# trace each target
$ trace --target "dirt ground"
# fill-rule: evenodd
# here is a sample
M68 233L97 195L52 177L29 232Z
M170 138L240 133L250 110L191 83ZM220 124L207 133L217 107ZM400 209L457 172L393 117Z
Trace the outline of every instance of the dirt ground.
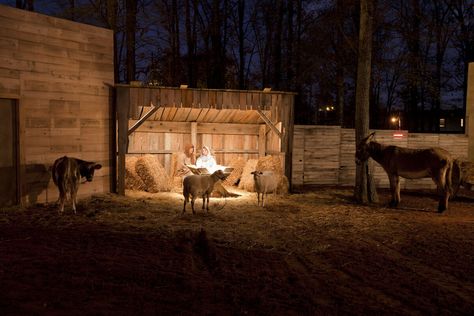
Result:
M211 198L211 211L207 214L201 210L201 201L197 202L197 215L181 214L183 199L179 192L150 194L130 191L125 198L110 194L94 196L80 201L77 215L68 207L64 215L58 215L54 204L38 205L26 209L14 208L0 210L0 315L121 315L144 314L167 315L293 315L374 314L405 315L474 315L474 192L463 192L444 214L436 214L437 202L433 191L403 192L400 209L387 208L389 193L379 189L381 204L364 206L352 202L352 188L315 187L308 191L284 196L270 196L266 207L257 207L255 195L236 190L242 196L235 198Z

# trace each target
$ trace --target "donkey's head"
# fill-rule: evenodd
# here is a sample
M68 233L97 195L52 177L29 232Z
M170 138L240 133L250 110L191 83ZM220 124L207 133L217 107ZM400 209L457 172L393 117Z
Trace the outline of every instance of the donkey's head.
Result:
M368 160L369 156L370 158L369 145L370 141L374 138L376 132L372 132L370 135L361 140L359 144L357 144L357 146L355 156L355 161L357 165L361 164L364 161Z

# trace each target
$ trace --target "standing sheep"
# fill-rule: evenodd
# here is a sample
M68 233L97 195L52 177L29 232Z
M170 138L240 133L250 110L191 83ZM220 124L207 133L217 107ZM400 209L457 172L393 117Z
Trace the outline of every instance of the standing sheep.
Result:
M272 192L276 193L277 188L278 184L278 178L273 171L254 171L252 173L254 178L255 188L257 195L257 201L260 206L260 194L262 194L261 201L261 206L263 207L265 203L265 194Z
M226 176L222 170L218 170L210 175L191 175L184 178L183 183L183 194L184 198L183 215L186 209L186 205L189 201L190 194L191 196L191 205L193 214L195 214L194 205L195 199L199 196L203 198L203 204L202 209L206 208L207 212L209 209L209 196L214 188L214 184L219 180L223 180ZM207 199L207 206L206 203L206 197Z

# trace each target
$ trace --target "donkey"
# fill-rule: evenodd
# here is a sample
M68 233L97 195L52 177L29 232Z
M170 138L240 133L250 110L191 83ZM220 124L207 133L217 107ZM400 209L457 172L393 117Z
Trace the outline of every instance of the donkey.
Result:
M439 214L448 209L448 202L451 192L451 174L453 167L453 159L448 151L441 148L435 147L420 149L414 149L406 148L390 145L385 145L372 140L376 132L373 132L358 144L355 156L357 165L366 160L370 157L380 164L387 174L389 179L392 198L390 202L390 207L397 207L400 202L400 187L399 178L400 176L407 179L415 179L431 177L443 195L439 201L438 210Z

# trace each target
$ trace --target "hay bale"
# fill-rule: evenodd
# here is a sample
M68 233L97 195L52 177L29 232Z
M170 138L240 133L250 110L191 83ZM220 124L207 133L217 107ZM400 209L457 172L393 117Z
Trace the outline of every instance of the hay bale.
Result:
M453 164L452 177L452 197L455 198L461 186L470 191L474 183L474 163L463 159L455 159Z
M139 190L143 191L147 188L145 184L141 178L137 173L135 167L136 169L136 163L138 159L137 157L129 156L126 157L125 172L125 187L126 189L135 190Z
M224 185L226 185L231 186L236 184L241 177L246 162L244 158L239 156L239 157L235 158L230 162L229 167L233 168L233 170L229 175L224 181Z
M246 163L243 169L240 180L238 188L241 189L251 192L255 192L253 175L250 173L256 170L256 168L258 161L257 159L249 159Z
M282 175L283 173L282 167L281 164L281 160L279 156L275 156L267 155L269 156L262 157L258 159L258 162L256 166L256 170L259 171L274 171L275 174Z
M176 173L177 173L178 158L180 154L181 153L175 152L173 153L172 153L171 157L170 172L170 176L173 177L177 175Z
M281 158L278 156L273 156L269 155L264 157L259 158L256 167L256 171L273 171L276 176L278 180L277 190L277 194L287 194L289 191L289 183L288 179L283 172Z
M146 155L137 159L135 167L136 172L142 179L146 186L146 191L154 193L164 191L171 191L171 182L170 178L156 156L152 155Z
M289 192L289 183L288 179L285 175L281 175L280 178L280 180L277 187L277 194L288 194Z

